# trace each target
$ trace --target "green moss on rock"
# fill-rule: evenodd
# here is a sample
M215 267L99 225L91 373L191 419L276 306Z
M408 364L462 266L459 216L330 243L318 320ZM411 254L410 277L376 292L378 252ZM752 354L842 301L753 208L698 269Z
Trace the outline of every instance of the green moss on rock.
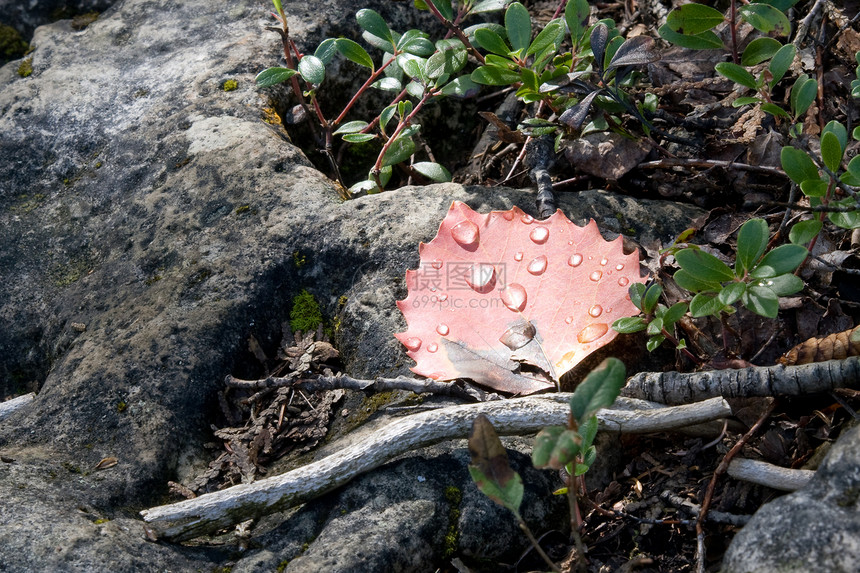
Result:
M27 58L19 64L17 72L19 76L23 78L27 77L31 75L33 71L32 64L32 58Z
M15 28L4 24L0 24L0 63L18 58L22 56L28 51L29 47L20 34Z
M314 296L306 290L302 290L293 300L293 304L290 313L290 325L293 332L299 331L306 332L316 330L323 322L323 318L320 306Z

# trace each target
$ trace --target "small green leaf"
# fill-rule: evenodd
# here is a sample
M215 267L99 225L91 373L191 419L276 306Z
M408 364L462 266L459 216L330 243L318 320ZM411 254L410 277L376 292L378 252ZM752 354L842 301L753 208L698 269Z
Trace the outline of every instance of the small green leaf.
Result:
M741 64L748 67L756 65L773 57L782 46L780 42L772 38L766 37L760 37L751 41L744 50L741 59Z
M822 222L816 219L797 222L791 229L789 235L789 239L792 244L805 245L818 235L823 226Z
M838 138L833 132L824 132L820 139L822 160L827 167L834 172L838 171L842 161L843 150Z
M438 78L444 74L454 74L460 71L466 65L467 59L467 53L465 49L457 50L449 49L442 51L438 51L428 59L425 71L428 78L434 79Z
M794 59L796 53L796 49L794 45L790 43L780 48L773 57L768 67L772 77L768 85L769 89L773 90L774 86L782 79L790 67Z
M591 449L599 428L599 423L596 416L592 416L579 426L579 430L582 440L581 448L585 450Z
M375 181L368 179L359 182L353 185L349 189L350 193L356 195L363 193L372 194L380 193L382 190Z
M562 19L558 18L549 22L537 36L528 48L526 55L538 54L547 50L558 51L564 38L565 28Z
M321 84L325 78L325 66L319 58L311 55L306 55L298 62L298 70L304 80L311 84Z
M614 321L612 325L614 331L624 334L639 332L646 329L646 325L643 318L639 317L624 317Z
M448 20L454 20L454 14L451 0L431 0L433 4L439 11L442 16Z
M860 228L860 210L857 205L856 200L851 196L841 200L832 202L830 205L840 207L853 207L855 210L849 212L837 213L830 213L829 218L832 223L839 227L847 229L853 229Z
M684 316L687 312L688 306L686 302L677 302L665 312L663 316L664 327L668 329Z
M636 282L631 285L628 290L631 302L639 309L642 310L642 299L645 294L647 290L647 286L645 284Z
M800 187L805 196L810 197L825 197L830 186L828 182L821 179L809 179L804 181L800 185Z
M478 45L485 50L506 57L512 51L499 34L489 29L482 28L475 31L475 40Z
M649 322L646 329L646 333L650 336L655 336L661 334L663 330L664 326L662 318L656 317Z
M372 84L373 88L383 91L396 92L400 92L402 89L402 83L398 79L391 77L385 77L378 80Z
M750 276L757 278L769 278L786 273L793 272L806 258L808 254L807 249L799 245L793 244L787 244L776 247L766 254L755 268L751 271Z
M470 76L471 80L478 84L499 86L508 85L520 81L520 74L512 71L494 66L481 66L474 70Z
M708 30L695 35L682 34L672 30L666 23L658 29L659 35L665 40L673 44L684 48L697 50L718 49L723 48L723 42L713 31Z
M743 96L735 99L732 103L732 107L740 107L751 104L762 103L765 101L758 97L748 96Z
M587 0L569 0L565 9L564 18L571 35L574 44L576 44L582 36L585 29L587 29L590 16L590 7Z
M722 311L725 306L719 299L717 295L700 293L694 296L690 303L690 313L695 318L712 315L716 316Z
M790 105L795 118L799 117L805 113L811 105L817 96L817 81L808 77L806 74L801 74L793 84L790 95Z
M611 406L619 394L621 389L626 384L626 370L624 364L616 358L608 358L592 371L577 387L570 401L571 411L573 418L581 423L601 409Z
M799 184L807 180L820 180L818 169L810 157L802 150L789 146L784 146L781 151L781 160L782 168L792 181Z
M779 36L788 36L791 30L790 22L785 14L772 6L760 3L755 3L740 7L738 10L742 18L759 31L765 34L773 33Z
M646 343L646 349L650 352L652 352L658 348L666 339L664 335L654 336L649 338Z
M388 124L397 112L397 105L393 104L388 106L381 112L379 125L384 134L386 128Z
M429 162L417 162L412 165L412 168L434 182L451 182L451 174L445 167L437 163Z
M336 45L339 52L349 60L357 64L374 70L374 65L372 59L365 49L355 42L346 38L340 38L336 40Z
M288 68L276 67L272 67L261 72L256 76L255 81L258 87L268 87L285 81L299 72Z
M537 435L535 439L532 456L533 465L539 469L545 468L560 469L575 460L580 451L581 437L577 432L558 426L552 426L543 429Z
M721 62L715 65L715 70L722 75L732 81L745 87L755 90L757 86L755 77L750 74L746 69L739 65L729 62Z
M743 224L739 232L737 242L737 257L735 270L738 275L742 275L744 271L750 270L763 254L767 246L769 235L769 230L767 224L763 219L758 218L749 220Z
M352 121L341 125L338 129L333 132L335 134L344 134L357 133L361 131L366 128L369 124L364 121L356 120L358 121Z
M856 126L852 131L852 138L856 140L860 141L860 126ZM854 96L856 97L860 97L860 96Z
M827 133L832 133L837 139L840 145L840 148L843 154L848 144L848 137L847 130L843 124L835 120L832 120L826 124L822 131L822 136Z
M705 291L717 291L721 289L720 281L705 281L698 278L682 269L677 271L676 271L673 277L678 286L693 293Z
M471 456L471 463L468 468L473 480L481 492L497 503L518 515L524 489L521 477L510 466L507 453L489 419L484 414L479 414L473 422L472 429L469 439L469 449Z
M846 172L840 177L841 181L849 185L856 186L860 186L860 156L854 156L848 164Z
M642 310L647 314L653 313L656 307L662 292L662 287L656 283L649 286L642 300Z
M718 299L721 304L728 306L739 300L745 291L746 287L746 283L742 282L732 282L725 286L718 295Z
M514 51L526 50L531 40L531 35L532 29L530 16L528 11L523 5L518 2L514 2L507 9L505 15L505 26L508 38Z
M770 288L759 286L750 286L744 293L741 299L742 304L748 309L755 313L765 317L774 318L778 315L779 303L777 295Z
M700 280L710 282L719 282L732 280L735 276L731 269L724 263L714 256L699 249L688 248L677 252L675 257L679 265L686 271Z
M337 53L336 40L332 38L329 38L320 43L314 53L314 56L320 59L325 66L328 66L336 53Z
M791 116L784 110L775 104L770 102L766 102L761 105L761 110L777 117L781 117L785 118L790 119Z
M372 134L360 133L355 133L351 134L344 134L342 137L343 140L352 143L363 143L375 139L376 135Z
M666 25L673 31L686 35L695 35L710 30L725 20L724 15L715 9L701 4L690 3L679 7L671 11L668 15L666 21Z
M410 138L401 136L396 139L388 149L383 157L381 166L394 165L407 159L415 153L416 147L414 141Z
M763 286L769 288L778 296L788 296L796 293L803 289L805 285L802 279L791 273L787 273L772 278L759 280L757 286Z
M359 25L370 34L386 40L394 46L394 42L390 28L381 15L371 9L365 8L357 12L356 19Z
M476 14L497 11L504 9L509 0L482 0L473 5L470 11L469 9L469 14Z
M468 76L461 76L456 78L444 86L440 91L441 95L466 98L475 96L480 90L480 86L476 83Z

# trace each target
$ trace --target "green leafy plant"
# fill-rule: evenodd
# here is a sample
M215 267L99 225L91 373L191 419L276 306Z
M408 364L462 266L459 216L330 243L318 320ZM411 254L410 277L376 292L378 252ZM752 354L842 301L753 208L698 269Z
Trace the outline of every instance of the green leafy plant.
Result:
M648 337L646 344L647 350L652 351L659 347L664 341L669 340L679 351L687 348L684 339L677 340L672 333L675 325L688 312L688 304L680 301L669 308L659 302L664 289L656 282L649 286L639 283L630 286L629 293L632 302L641 311L644 316L627 317L616 320L612 326L617 332L629 334L646 330Z
M578 492L584 492L582 477L596 460L597 452L593 444L598 428L597 411L612 405L626 382L626 371L623 363L615 358L609 358L591 372L576 389L570 400L570 415L565 426L553 426L545 428L537 435L531 460L536 468L566 469L568 477L566 492L571 505L571 532L582 560L586 550L578 532L581 524L576 497ZM560 571L543 551L532 533L526 525L519 511L523 495L522 479L509 465L507 454L489 420L484 416L480 416L474 421L469 443L472 460L469 471L479 490L496 502L513 512L519 524L535 548L554 571Z

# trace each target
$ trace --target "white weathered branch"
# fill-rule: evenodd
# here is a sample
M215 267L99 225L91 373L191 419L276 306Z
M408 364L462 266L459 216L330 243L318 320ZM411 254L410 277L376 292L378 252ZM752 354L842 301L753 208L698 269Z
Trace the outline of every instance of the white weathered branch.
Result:
M718 396L733 397L793 396L831 391L837 388L860 388L860 357L851 357L846 359L790 366L755 367L690 373L668 372L657 373L653 372L642 373L632 376L622 391L622 395L667 404L683 404Z
M816 472L811 470L793 469L777 466L766 462L748 459L736 458L730 462L727 472L733 478L757 484L784 491L794 491L806 485Z
M9 416L14 412L28 404L35 398L36 394L34 393L30 393L13 398L0 403L0 421Z
M404 453L443 441L468 437L474 418L479 414L486 414L500 435L517 435L534 433L547 426L565 423L568 414L570 394L549 394L538 396L442 408L406 417L393 422L372 435L368 440L345 448L323 459L281 475L203 495L196 498L142 511L141 515L150 526L151 532L161 538L181 541L207 534L243 521L286 509L310 500L332 490ZM694 425L731 415L729 405L721 398L678 407L655 407L637 400L619 398L612 410L602 410L598 415L601 430L631 433L657 432Z

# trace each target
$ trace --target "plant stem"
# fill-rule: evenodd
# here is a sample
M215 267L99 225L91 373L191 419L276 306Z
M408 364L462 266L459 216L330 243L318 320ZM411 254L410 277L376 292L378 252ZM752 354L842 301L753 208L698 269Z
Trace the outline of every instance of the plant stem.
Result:
M336 128L355 104L360 96L378 79L388 65L393 61L397 54L394 55L394 56L374 71L371 75L353 96L343 110L333 122L331 122L331 127Z
M525 534L535 549L551 569L556 573L561 573L561 571L553 562L540 546L538 542L520 515L516 514L519 526Z
M429 10L433 13L435 17L441 21L443 25L459 39L467 49L478 61L481 65L485 65L485 59L469 41L460 28L441 14L432 1L427 1L426 4Z
M733 61L736 64L740 64L740 60L737 48L737 25L736 27L737 11L736 0L731 0L730 5L730 22L731 46Z

